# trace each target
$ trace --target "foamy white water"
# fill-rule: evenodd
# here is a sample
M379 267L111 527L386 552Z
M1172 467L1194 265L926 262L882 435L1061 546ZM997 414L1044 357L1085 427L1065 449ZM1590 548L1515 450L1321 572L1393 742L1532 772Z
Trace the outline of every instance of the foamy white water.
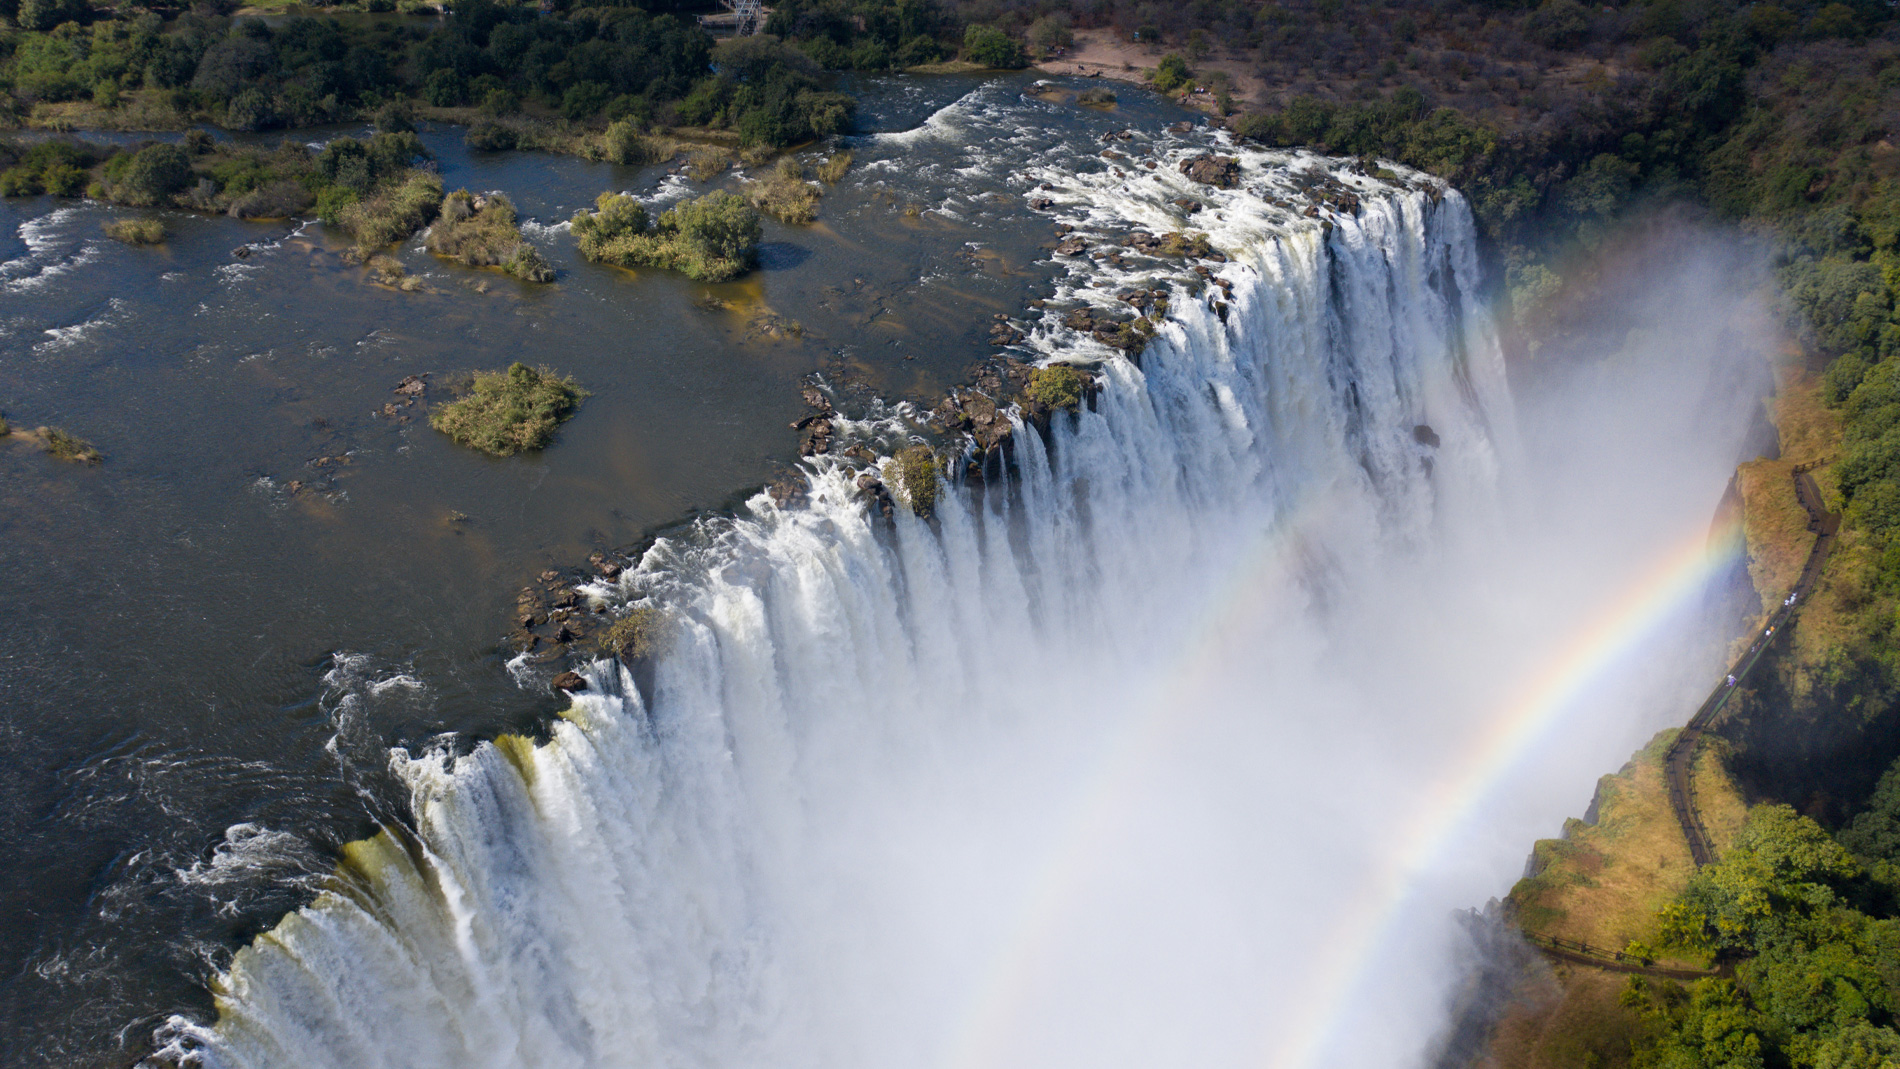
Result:
M1518 417L1483 306L1470 215L1461 198L1415 175L1384 183L1308 156L1244 152L1242 189L1218 192L1186 182L1172 164L1189 146L1160 140L1157 170L1077 176L1053 165L1029 173L1066 218L1087 229L1179 229L1177 196L1209 203L1194 220L1230 258L1231 306L1223 323L1205 290L1175 280L1167 319L1138 365L1047 320L1031 340L1048 357L1097 365L1102 389L1093 410L1055 419L1047 442L1020 425L1007 485L945 488L935 521L875 515L837 460L812 459L810 505L783 512L760 494L744 516L656 546L623 589L666 609L674 630L647 701L619 666L601 662L546 746L506 740L460 758L395 756L414 793L415 829L355 846L333 889L240 953L220 983L216 1024L174 1020L161 1034L166 1057L217 1067L891 1067L1415 1064L1430 1049L1453 976L1449 910L1503 891L1533 835L1580 807L1592 778L1665 714L1580 695L1581 715L1621 715L1569 747L1452 786L1489 799L1429 867L1401 870L1402 897L1379 894L1417 829L1406 820L1492 727L1499 708L1563 646L1576 618L1708 516L1740 437L1741 406L1661 416L1630 448L1670 444L1674 475L1649 488L1622 486L1630 458L1607 454L1579 499L1621 489L1618 507L1545 514L1541 479L1589 477L1519 442ZM1108 304L1129 280L1182 279L1178 265L1115 270L1080 263L1059 296ZM1317 221L1280 206L1321 170L1363 197L1362 210ZM915 137L981 137L984 108L963 102ZM1355 932L1397 932L1347 956Z

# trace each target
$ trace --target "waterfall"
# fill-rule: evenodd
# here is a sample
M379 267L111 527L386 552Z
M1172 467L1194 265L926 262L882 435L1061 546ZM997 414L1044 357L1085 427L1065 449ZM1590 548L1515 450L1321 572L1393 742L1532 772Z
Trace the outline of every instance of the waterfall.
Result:
M1110 306L1126 278L1166 278L1168 314L1137 361L1066 329L1052 311L1028 340L1045 358L1092 366L1100 381L1092 405L1038 430L1016 422L1012 462L980 486L947 486L931 520L869 507L845 461L811 458L809 502L783 510L761 493L738 515L659 542L613 592L662 606L669 624L649 687L602 660L543 745L507 737L463 755L393 755L413 794L414 825L351 846L326 893L242 950L216 983L216 1024L174 1019L161 1033L162 1057L224 1069L478 1069L482 1067L837 1067L1258 1064L1403 1065L1422 1056L1443 1001L1449 909L1520 861L1527 839L1491 845L1478 874L1412 906L1404 933L1362 961L1337 961L1344 935L1390 921L1364 907L1434 773L1477 734L1496 691L1455 647L1462 626L1503 634L1532 618L1458 602L1504 535L1519 444L1502 362L1481 304L1472 219L1463 199L1419 174L1381 175L1308 155L1241 151L1242 185L1222 192L1188 182L1173 164L1195 146L1168 142L1153 172L1031 170L1057 215L1086 231L1180 228L1170 202L1196 196L1230 293L1144 259L1122 267L1077 261L1055 297ZM1358 208L1304 216L1304 194L1318 178L1356 193ZM905 434L902 412L866 435Z

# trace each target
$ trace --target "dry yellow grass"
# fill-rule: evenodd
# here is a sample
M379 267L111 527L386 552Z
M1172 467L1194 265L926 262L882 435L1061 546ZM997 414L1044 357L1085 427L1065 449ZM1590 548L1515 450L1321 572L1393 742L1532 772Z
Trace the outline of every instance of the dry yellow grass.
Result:
M1661 761L1676 730L1661 732L1619 772L1598 782L1596 824L1568 821L1563 839L1539 841L1534 848L1539 871L1516 884L1508 898L1513 916L1525 932L1618 950L1631 941L1656 944L1655 910L1683 891L1695 867L1670 806ZM1705 749L1696 767L1696 789L1707 826L1718 850L1730 840L1745 808L1717 755ZM1693 968L1701 963L1684 960L1674 963Z
M1760 598L1763 613L1772 612L1797 582L1816 536L1808 530L1808 516L1797 498L1793 481L1794 461L1784 460L1755 460L1739 466L1738 477L1743 502L1744 530L1750 579Z
M1618 1004L1617 997L1626 982L1626 976L1558 962L1537 982L1533 991L1520 1004L1507 1011L1496 1027L1487 1057L1479 1064L1485 1069L1618 1069L1629 1064L1631 1049L1641 1033L1642 1021Z
M1655 910L1682 892L1695 868L1669 803L1661 763L1676 730L1658 733L1620 772L1599 781L1596 825L1568 821L1565 839L1540 841L1535 847L1540 871L1514 886L1508 902L1512 915L1523 931L1615 949L1634 941L1656 944ZM1616 1001L1627 979L1626 975L1555 961L1527 979L1518 1000L1495 1029L1484 1069L1565 1069L1625 1066L1644 1023ZM1695 765L1695 788L1704 825L1718 854L1728 847L1739 829L1747 807L1727 772L1720 743L1704 743ZM1659 964L1701 968L1702 961L1664 959Z

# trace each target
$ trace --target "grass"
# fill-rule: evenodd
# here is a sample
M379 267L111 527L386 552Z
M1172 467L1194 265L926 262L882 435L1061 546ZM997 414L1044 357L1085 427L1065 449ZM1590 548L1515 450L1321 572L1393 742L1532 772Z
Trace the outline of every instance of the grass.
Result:
M1054 365L1035 369L1031 374L1027 392L1031 399L1051 409L1076 409L1083 399L1087 383L1087 376L1076 368L1066 365Z
M357 202L345 205L337 213L338 225L362 247L368 249L386 247L412 235L435 218L443 199L443 189L439 178L431 172L416 169L410 171L398 184Z
M939 469L933 452L928 445L919 444L900 450L884 467L884 480L915 515L928 518L932 513L939 493Z
M1526 932L1618 949L1633 941L1656 944L1655 911L1681 893L1695 867L1669 803L1661 762L1676 731L1661 732L1616 775L1603 777L1598 786L1596 825L1567 821L1563 840L1539 840L1534 849L1539 871L1520 881L1509 894L1513 914ZM1744 806L1719 757L1706 750L1696 765L1696 791L1706 827L1718 852L1731 840Z
M103 460L103 455L87 441L56 427L39 427L36 432L46 452L57 459L89 464L97 464Z
M144 219L117 219L104 224L104 230L110 238L132 245L153 245L161 243L166 235L165 223L157 219L146 218Z
M1655 910L1682 893L1695 867L1670 806L1661 762L1677 731L1659 732L1621 771L1598 782L1596 824L1567 821L1563 840L1539 840L1534 849L1537 871L1514 886L1508 900L1509 916L1527 933L1585 942L1597 947L1622 948L1634 940L1653 947L1657 943ZM1647 1025L1618 1003L1627 976L1561 962L1551 962L1550 982L1508 1011L1496 1029L1487 1064L1503 1069L1572 1065L1623 1066L1630 1064L1630 1050ZM1705 741L1693 768L1698 809L1718 856L1733 843L1747 807L1726 769L1725 753L1718 743ZM1705 967L1702 960L1662 959L1659 965Z
M748 184L745 191L750 202L762 212L784 222L794 224L808 224L816 220L821 193L818 188L805 179L803 168L796 159L789 156L781 159L770 178Z
M693 150L687 155L687 174L693 181L703 183L709 181L725 171L732 164L733 156L728 150L712 146L702 146Z
M1792 474L1795 463L1785 460L1755 460L1739 465L1737 476L1742 497L1749 577L1760 597L1763 613L1773 612L1796 583L1816 536L1807 529L1808 517L1796 495Z
M546 367L532 368L518 362L501 372L476 372L469 393L458 400L438 407L430 415L430 425L460 444L498 456L510 456L518 452L542 449L551 441L559 424L572 416L587 392Z
M1543 1069L1547 1067L1591 1067L1595 1069L1619 1069L1630 1064L1632 1046L1645 1032L1644 1022L1618 1004L1618 997L1627 981L1626 976L1558 962L1552 964L1551 976L1534 982L1531 990L1519 993L1520 1001L1503 1015L1488 1046L1485 1065L1491 1069Z
M828 185L834 185L842 179L853 162L854 156L850 150L843 150L833 154L816 167L817 177Z
M538 250L522 238L512 203L502 194L478 197L464 189L448 195L442 202L436 224L430 230L425 244L429 252L471 267L496 267L525 281L544 283L553 281L556 273Z

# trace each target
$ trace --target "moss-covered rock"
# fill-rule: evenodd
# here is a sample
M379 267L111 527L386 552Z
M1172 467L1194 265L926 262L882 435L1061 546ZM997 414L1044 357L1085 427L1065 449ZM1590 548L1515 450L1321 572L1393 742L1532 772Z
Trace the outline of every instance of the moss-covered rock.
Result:
M885 483L895 490L903 503L917 516L926 518L932 515L939 492L939 466L930 446L919 444L900 450L885 466Z
M1032 400L1051 409L1076 409L1085 397L1089 380L1087 374L1069 365L1053 365L1036 369L1031 375L1027 393Z
M629 661L650 657L656 652L663 618L659 609L648 607L634 608L602 631L596 639L601 652Z

